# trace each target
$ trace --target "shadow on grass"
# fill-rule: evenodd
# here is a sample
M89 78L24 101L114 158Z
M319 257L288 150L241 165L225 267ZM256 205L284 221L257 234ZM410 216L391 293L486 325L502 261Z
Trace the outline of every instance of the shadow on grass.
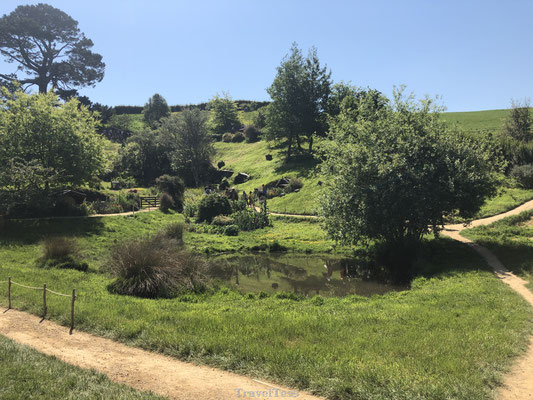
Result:
M300 178L307 178L313 175L316 167L319 163L319 161L311 155L307 154L294 155L290 160L286 160L280 165L275 168L275 173L283 175L293 173L295 170Z
M479 271L479 270L492 271L483 258L467 245L446 237L439 237L438 239L424 240L422 244L421 255L416 265L414 278L421 277L429 278L439 276L446 276L453 275L458 272Z
M533 273L533 240L531 245L522 241L515 241L509 240L501 241L480 239L475 242L487 248L494 253L507 269L518 275L531 274Z
M7 220L4 228L0 235L0 245L27 245L37 243L46 237L55 236L82 237L96 234L100 234L103 230L104 224L101 218L57 218L55 219L39 219L17 220Z

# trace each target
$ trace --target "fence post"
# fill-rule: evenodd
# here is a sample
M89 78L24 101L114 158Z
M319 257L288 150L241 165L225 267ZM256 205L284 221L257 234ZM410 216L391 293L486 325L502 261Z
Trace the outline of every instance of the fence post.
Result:
M46 284L44 284L43 287L43 316L42 318L44 319L47 313L46 293L47 289L46 288Z
M72 334L74 327L74 312L75 294L75 289L73 289L72 294L71 311L71 323L70 334Z
M8 280L8 309L11 309L11 277L9 277Z

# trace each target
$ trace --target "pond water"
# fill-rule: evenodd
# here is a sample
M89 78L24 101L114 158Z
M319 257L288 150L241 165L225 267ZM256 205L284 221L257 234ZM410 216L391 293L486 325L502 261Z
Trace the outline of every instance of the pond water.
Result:
M374 280L363 277L356 260L338 256L323 255L274 254L229 255L216 257L212 260L215 266L215 276L243 293L264 291L271 294L277 291L293 292L301 295L312 296L319 294L323 296L339 296L353 295L370 296L376 294L382 294L392 291L400 291L409 289L407 285L395 285Z

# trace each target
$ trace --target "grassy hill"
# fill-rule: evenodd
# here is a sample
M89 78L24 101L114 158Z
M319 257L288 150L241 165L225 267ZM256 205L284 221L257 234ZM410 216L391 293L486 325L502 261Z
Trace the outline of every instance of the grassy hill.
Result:
M501 110L491 110L468 112L451 112L442 114L443 119L450 123L455 123L464 130L471 133L497 133L502 129L503 122L508 115L510 110L508 109Z

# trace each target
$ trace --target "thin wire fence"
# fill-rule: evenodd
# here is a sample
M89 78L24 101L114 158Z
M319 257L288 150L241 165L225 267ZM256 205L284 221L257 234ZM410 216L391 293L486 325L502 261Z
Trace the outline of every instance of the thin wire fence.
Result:
M74 288L71 295L60 293L47 288L46 284L43 285L43 287L35 287L22 284L14 281L9 277L7 281L0 281L0 284L8 283L8 309L12 309L12 301L11 297L12 289L12 285L16 285L20 287L32 290L39 290L43 291L43 321L46 316L47 312L47 301L46 294L49 292L56 295L64 297L71 297L71 319L70 334L72 334L74 327L74 307L76 296Z

